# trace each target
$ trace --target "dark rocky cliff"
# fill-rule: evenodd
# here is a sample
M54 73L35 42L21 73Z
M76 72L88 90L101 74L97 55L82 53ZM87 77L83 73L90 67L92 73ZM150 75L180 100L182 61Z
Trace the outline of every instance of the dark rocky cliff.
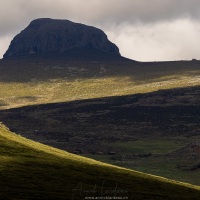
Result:
M44 18L42 19L37 19L31 22L27 28L26 28L13 39L7 51L4 55L4 58L19 56L25 56L33 54L38 54L52 52L61 53L66 52L73 49L92 50L98 51L115 55L120 55L118 47L114 44L109 41L105 33L101 30L94 27L72 22L67 20L59 20Z

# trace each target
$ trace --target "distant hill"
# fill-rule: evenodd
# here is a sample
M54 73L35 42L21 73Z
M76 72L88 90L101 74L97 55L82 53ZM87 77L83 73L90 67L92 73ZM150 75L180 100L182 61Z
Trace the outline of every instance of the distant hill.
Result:
M34 20L20 33L13 39L7 51L4 55L4 58L17 57L26 56L34 54L53 53L64 53L64 51L66 55L69 55L68 51L75 49L83 50L76 52L76 56L80 56L81 52L90 51L90 52L94 51L103 52L112 55L116 56L120 56L119 50L117 46L109 41L106 35L103 31L99 29L94 27L72 22L68 20L59 20L47 18L43 18ZM87 54L87 58L91 55Z
M6 127L1 124L0 127L0 186L0 199L18 199L23 200L34 199L32 200L41 199L74 199L78 200L85 199L85 197L98 197L103 196L118 197L122 197L130 199L146 199L150 200L161 199L190 199L197 200L200 196L200 191L199 187L187 184L177 182L159 177L149 175L135 171L117 167L75 155L47 146L29 140L10 132Z

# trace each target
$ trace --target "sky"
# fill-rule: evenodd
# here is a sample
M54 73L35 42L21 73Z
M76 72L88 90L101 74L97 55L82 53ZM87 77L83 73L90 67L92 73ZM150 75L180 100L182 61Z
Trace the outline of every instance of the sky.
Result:
M200 47L199 43L200 37L200 0L111 0L26 0L0 0L0 58L2 58L10 43L14 36L26 27L33 19L40 18L44 18L67 19L76 22L82 23L100 28L106 33L109 39L119 47L121 55L139 61L156 61L179 60L183 60L200 59Z

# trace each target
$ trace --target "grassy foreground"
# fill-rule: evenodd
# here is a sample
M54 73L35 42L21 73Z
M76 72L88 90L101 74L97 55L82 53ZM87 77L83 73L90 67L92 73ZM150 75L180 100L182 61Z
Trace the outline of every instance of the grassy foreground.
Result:
M4 125L0 124L0 186L0 199L68 199L104 199L95 197L111 197L110 199L114 199L113 197L120 197L119 199L200 199L200 188L189 184L181 183L159 177L154 176L106 164L90 159L68 153L24 138L9 131ZM93 197L95 198L84 198L86 197Z

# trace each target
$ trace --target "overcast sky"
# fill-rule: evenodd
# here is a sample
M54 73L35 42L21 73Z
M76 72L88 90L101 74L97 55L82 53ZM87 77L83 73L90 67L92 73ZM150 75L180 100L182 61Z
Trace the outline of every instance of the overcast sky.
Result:
M145 61L170 60L186 60L195 58L200 60L200 1L198 0L55 0L0 0L0 59L7 49L12 38L29 24L33 19L46 17L51 18L64 19L68 19L73 21L95 26L104 30L110 40L118 46L122 55L136 60Z

